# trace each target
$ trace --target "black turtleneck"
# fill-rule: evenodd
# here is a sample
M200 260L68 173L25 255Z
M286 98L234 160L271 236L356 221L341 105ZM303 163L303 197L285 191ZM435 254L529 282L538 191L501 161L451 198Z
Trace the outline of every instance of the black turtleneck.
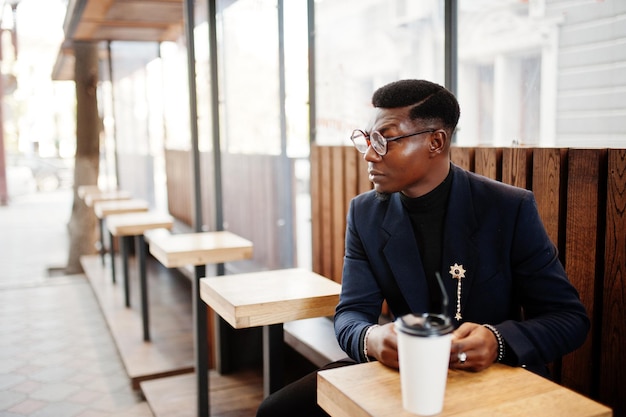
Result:
M439 313L441 304L441 294L435 274L440 269L442 253L443 237L443 226L452 179L452 168L445 180L428 194L415 198L410 198L400 193L401 200L410 218L427 280L429 291L430 312Z

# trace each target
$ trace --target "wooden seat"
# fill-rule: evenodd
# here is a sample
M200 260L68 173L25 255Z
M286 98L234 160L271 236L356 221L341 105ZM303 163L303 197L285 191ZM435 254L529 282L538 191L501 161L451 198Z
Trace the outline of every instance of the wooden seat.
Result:
M335 334L332 318L328 317L319 317L292 321L284 323L284 342L317 367L320 368L331 362L337 361L348 356L341 348L338 343Z

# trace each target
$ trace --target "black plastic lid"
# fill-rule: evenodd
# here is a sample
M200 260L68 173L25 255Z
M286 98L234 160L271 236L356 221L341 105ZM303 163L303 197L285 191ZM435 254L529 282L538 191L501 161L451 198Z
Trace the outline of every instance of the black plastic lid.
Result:
M449 317L441 314L431 314L425 313L421 315L409 314L399 317L395 322L397 329L407 334L425 337L432 336L438 336L447 334L452 332L454 328Z

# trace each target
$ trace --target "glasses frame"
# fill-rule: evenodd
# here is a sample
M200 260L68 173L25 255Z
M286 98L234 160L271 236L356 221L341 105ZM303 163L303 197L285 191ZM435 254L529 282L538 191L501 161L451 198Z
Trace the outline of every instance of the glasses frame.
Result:
M388 148L388 143L397 140L408 137L419 135L426 133L433 133L438 129L428 129L412 133L389 138L385 138L381 133L375 130L371 132L371 134L359 129L355 129L352 133L350 138L359 153L365 154L371 146L377 154L381 156L386 155ZM355 136L361 135L365 138L367 146L366 149L358 145L355 141ZM371 137L375 137L376 134L381 139L372 141ZM376 148L380 146L380 150Z

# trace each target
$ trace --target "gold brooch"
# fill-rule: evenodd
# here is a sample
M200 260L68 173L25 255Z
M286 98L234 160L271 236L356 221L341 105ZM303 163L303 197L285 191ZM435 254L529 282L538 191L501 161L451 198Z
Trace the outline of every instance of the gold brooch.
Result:
M465 276L465 270L462 265L455 263L450 269L449 273L451 274L453 279L458 279L457 288L457 302L455 319L458 321L462 319L461 312L461 302L462 280Z

